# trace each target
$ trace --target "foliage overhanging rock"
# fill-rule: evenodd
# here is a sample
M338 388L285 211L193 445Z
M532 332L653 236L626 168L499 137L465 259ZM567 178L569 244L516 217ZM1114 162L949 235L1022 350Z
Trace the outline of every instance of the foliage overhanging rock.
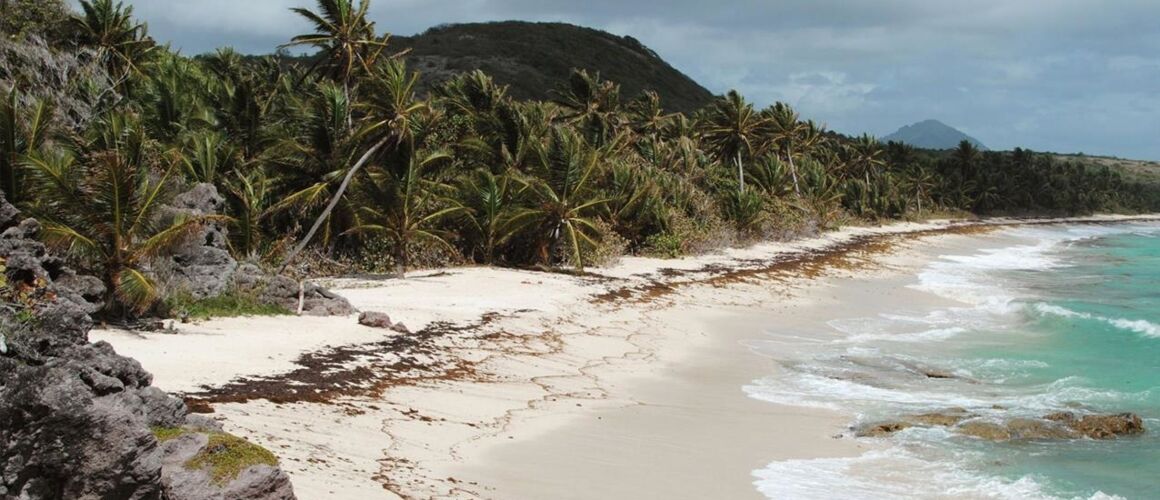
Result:
M182 428L191 435L221 432L214 421L190 413L183 402L150 385L153 377L134 360L117 354L108 342L88 343L87 333L93 323L88 314L99 309L104 290L99 280L78 276L31 238L39 227L34 220L17 221L18 214L0 195L0 257L5 261L4 306L0 314L0 326L7 348L0 355L0 497L30 499L80 498L201 499L237 498L238 492L246 492L246 498L285 499L295 498L288 477L280 469L264 464L249 466L233 480L222 482L197 482L198 488L176 487L203 472L190 471L185 464L171 460L175 453L188 453L196 444L183 447L160 446L152 428Z

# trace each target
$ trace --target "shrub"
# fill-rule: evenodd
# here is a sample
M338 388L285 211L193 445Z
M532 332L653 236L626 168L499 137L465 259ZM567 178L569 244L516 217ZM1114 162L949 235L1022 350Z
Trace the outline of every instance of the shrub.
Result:
M645 246L645 252L646 254L669 259L676 258L683 254L683 245L682 238L678 235L670 233L663 233L650 236L646 239Z
M235 290L231 290L219 296L196 300L186 294L179 294L166 300L163 315L172 317L177 316L197 320L204 320L219 317L269 316L287 315L291 312L278 305L263 303L255 295Z

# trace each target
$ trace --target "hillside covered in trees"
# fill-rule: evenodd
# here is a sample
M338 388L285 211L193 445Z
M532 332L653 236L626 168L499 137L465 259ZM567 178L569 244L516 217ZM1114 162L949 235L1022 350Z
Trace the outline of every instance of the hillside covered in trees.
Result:
M535 23L509 21L492 23L448 25L432 28L417 36L392 38L392 48L407 51L404 57L408 65L420 74L420 84L424 89L433 88L458 74L478 70L485 72L499 85L507 86L509 96L518 99L551 100L550 90L568 78L573 69L582 69L619 84L624 98L635 98L647 91L658 93L665 110L691 113L708 105L714 97L710 92L663 60L654 52L632 37L614 35L598 30L561 23Z
M42 221L46 243L70 256L73 265L106 281L109 310L146 315L170 298L151 262L209 222L229 226L229 249L237 258L274 269L298 270L307 263L328 263L328 270L398 273L417 266L466 263L579 268L627 253L675 256L761 239L794 237L847 224L954 214L1060 215L1158 210L1157 189L1105 167L1066 162L1028 151L984 152L965 142L951 152L926 152L901 144L833 134L782 103L759 109L735 91L697 106L706 97L636 41L607 36L567 51L576 61L528 50L529 61L512 62L512 42L523 49L551 43L548 33L569 31L558 26L515 23L434 29L416 39L394 40L366 18L366 0L322 0L298 9L307 31L286 44L318 51L311 61L245 57L228 48L191 58L157 45L129 7L113 0L84 0L76 13L60 1L11 0L0 24L0 187L10 201ZM211 184L225 200L225 214L163 218L160 206L196 184ZM453 56L482 58L483 71L458 72ZM446 79L427 94L417 91L427 69ZM581 70L592 58L619 60L602 74ZM673 104L645 87L689 88L667 93ZM645 71L632 61L651 61Z

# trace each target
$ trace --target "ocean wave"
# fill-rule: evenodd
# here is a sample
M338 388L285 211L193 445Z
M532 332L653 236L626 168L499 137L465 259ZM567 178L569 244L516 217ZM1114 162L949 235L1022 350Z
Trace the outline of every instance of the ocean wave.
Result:
M1009 230L1010 235L1036 241L1032 244L983 249L972 255L942 255L918 274L919 283L910 287L946 298L971 304L997 314L1008 314L1016 312L1020 308L1019 299L1029 298L995 280L993 273L997 271L1037 271L1063 268L1071 265L1058 250L1075 243L1108 236L1160 230L1152 226L1142 227L1127 225L1123 226L1073 226L1066 229L1025 227Z
M934 380L894 367L888 358L879 358L880 363L876 365L846 358L841 360L817 360L813 362L785 366L785 370L776 376L757 379L742 387L743 391L752 398L777 404L849 411L865 415L884 415L927 412L959 407L978 413L985 413L996 407L1005 408L1004 413L1010 416L1036 417L1080 404L1100 408L1122 408L1125 403L1137 403L1150 400L1153 393L1149 390L1131 393L1090 387L1086 379L1074 376L1029 386L1006 386L999 381L982 381L970 378ZM955 370L956 377L966 375L965 370ZM1024 367L1034 366L1034 362L1027 362Z
M1035 311L1045 315L1050 315L1072 319L1083 319L1103 322L1120 329L1137 333L1152 338L1160 338L1160 326L1147 320L1135 320L1123 318L1111 318L1084 312L1074 311L1061 306L1043 303L1037 303L1033 306Z
M896 447L884 450L874 450L857 457L792 460L774 462L752 473L756 479L754 485L763 495L771 499L794 498L864 498L887 499L934 498L1057 499L1047 491L1043 484L1028 476L1013 480L972 471L953 460L932 460L928 457Z

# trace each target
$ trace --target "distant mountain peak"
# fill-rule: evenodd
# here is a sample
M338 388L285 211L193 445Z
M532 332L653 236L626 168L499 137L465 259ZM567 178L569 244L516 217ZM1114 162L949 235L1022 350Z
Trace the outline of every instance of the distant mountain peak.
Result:
M922 149L952 149L957 147L961 141L966 140L982 150L989 149L976 139L940 121L933 119L927 119L901 128L897 131L882 138L884 142L889 141L902 142Z

